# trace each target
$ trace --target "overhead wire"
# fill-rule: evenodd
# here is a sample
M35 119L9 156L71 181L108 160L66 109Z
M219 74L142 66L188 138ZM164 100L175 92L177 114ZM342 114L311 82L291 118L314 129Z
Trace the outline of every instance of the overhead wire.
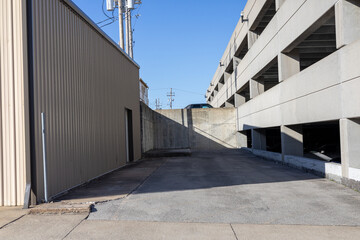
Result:
M132 31L135 32L135 27L138 21L140 15L139 14L141 8L143 3L141 3L139 7L137 9L137 13L135 15L136 19L135 22L134 22L132 27ZM133 48L135 48L135 46L136 42L134 40L133 42Z
M179 89L175 88L172 88L175 90L188 93L191 94L199 95L203 95L203 94L190 91L186 90Z
M103 23L107 21L112 21L109 23L107 23L100 26L101 29L103 27L109 25L115 22L118 18L117 19L114 15L115 8L113 11L112 9L112 16L107 15L107 13L106 13L104 8L105 6L105 0L103 0L102 6L102 10L103 14L108 18L99 22L96 23L99 24Z
M174 90L175 90L191 94L199 95L203 95L202 93L194 92L186 90L176 88L172 88ZM169 90L170 88L159 88L157 89L150 89L150 91L154 91L165 90Z
M101 28L107 26L117 21L118 19L118 17L115 17L114 14L115 8L112 12L112 17L106 14L104 7L105 5L105 0L103 0L102 9L103 14L108 18L96 23L99 24L112 20L110 21L112 22L104 24L99 27ZM140 4L140 5L137 9L137 13L135 14L136 18L136 19L132 27L132 30L135 31L135 27L137 22L138 22L138 18L140 10L142 6L142 4ZM133 47L135 43L134 41L133 45Z

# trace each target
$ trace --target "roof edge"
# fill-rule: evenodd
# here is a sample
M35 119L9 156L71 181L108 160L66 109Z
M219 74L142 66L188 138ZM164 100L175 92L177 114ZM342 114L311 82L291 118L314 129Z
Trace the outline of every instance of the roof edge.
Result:
M140 65L133 59L122 49L119 46L114 40L110 38L110 36L103 31L100 27L98 27L96 23L86 14L71 0L59 0L69 6L73 11L77 14L85 21L96 31L101 35L110 43L121 53L131 62L137 67L140 69Z

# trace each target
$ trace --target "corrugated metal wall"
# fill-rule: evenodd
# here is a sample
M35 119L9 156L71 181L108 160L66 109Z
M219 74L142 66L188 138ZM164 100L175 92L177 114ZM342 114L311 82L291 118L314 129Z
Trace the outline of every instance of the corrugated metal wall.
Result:
M23 204L26 179L29 175L29 158L28 123L28 107L27 103L28 95L28 90L27 85L28 81L26 27L26 0L0 0L0 104L1 108L0 113L0 206L11 206Z
M32 97L34 102L32 119L34 136L33 141L34 145L33 158L32 184L38 201L44 198L43 187L43 173L41 142L41 123L40 114L44 111L46 118L48 177L49 195L53 196L57 194L111 170L118 168L126 163L125 122L125 108L131 109L133 114L134 148L135 159L139 159L141 155L140 138L139 76L139 68L97 29L68 1L52 0L37 0L32 2L33 48L34 77L30 88L34 90Z

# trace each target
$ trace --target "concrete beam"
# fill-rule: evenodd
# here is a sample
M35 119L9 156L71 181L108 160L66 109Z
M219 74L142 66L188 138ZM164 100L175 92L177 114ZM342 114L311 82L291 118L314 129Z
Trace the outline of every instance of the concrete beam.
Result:
M286 0L275 0L276 11L278 11L279 10L281 6Z
M294 50L289 53L285 54L281 52L278 56L278 66L279 82L281 82L290 77L300 72L300 59L298 50Z
M260 79L256 80L255 79L251 79L250 82L250 99L252 99L257 96L263 93L264 93L265 89L264 80Z
M340 129L341 147L341 151L342 171L343 177L349 178L349 167L354 168L360 169L360 137L359 139L360 133L360 119L340 119Z
M337 48L340 48L346 45L351 43L360 38L360 2L357 0L340 0L335 4L336 27L336 36Z
M235 105L231 103L226 101L225 104L225 108L233 108L234 106Z
M253 149L262 150L266 151L267 150L266 145L266 133L264 129L252 129L252 147Z
M234 72L234 68L233 64L234 60L232 59L229 63L225 70L226 73L232 74L233 70Z
M220 90L224 85L224 84L219 82L218 85L218 90Z
M281 126L281 135L282 153L283 157L285 155L299 156L302 157L303 155L303 132L302 127L301 125L295 126L283 126L285 125Z
M238 107L245 103L246 103L246 98L243 96L237 93L235 93L234 97L235 107Z
M258 34L254 32L249 30L247 35L248 39L248 49L250 49L257 40L259 36Z
M231 74L226 72L224 72L224 80L226 84L227 80L231 77Z
M240 64L241 60L240 58L234 56L233 59L233 65L234 71L236 69L239 64Z
M237 142L238 148L245 148L249 147L247 145L247 137L246 133L241 132L237 132L236 136L237 138Z

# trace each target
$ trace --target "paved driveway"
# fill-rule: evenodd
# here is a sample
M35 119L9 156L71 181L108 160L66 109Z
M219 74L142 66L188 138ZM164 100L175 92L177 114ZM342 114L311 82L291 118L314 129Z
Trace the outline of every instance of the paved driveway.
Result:
M341 225L356 226L360 225L360 194L343 186L325 179L258 158L244 151L227 151L214 153L194 153L192 157L176 158L170 158L142 184L139 188L126 198L95 205L95 211L89 216L88 220L121 220L126 221L220 223L263 224L335 225Z

